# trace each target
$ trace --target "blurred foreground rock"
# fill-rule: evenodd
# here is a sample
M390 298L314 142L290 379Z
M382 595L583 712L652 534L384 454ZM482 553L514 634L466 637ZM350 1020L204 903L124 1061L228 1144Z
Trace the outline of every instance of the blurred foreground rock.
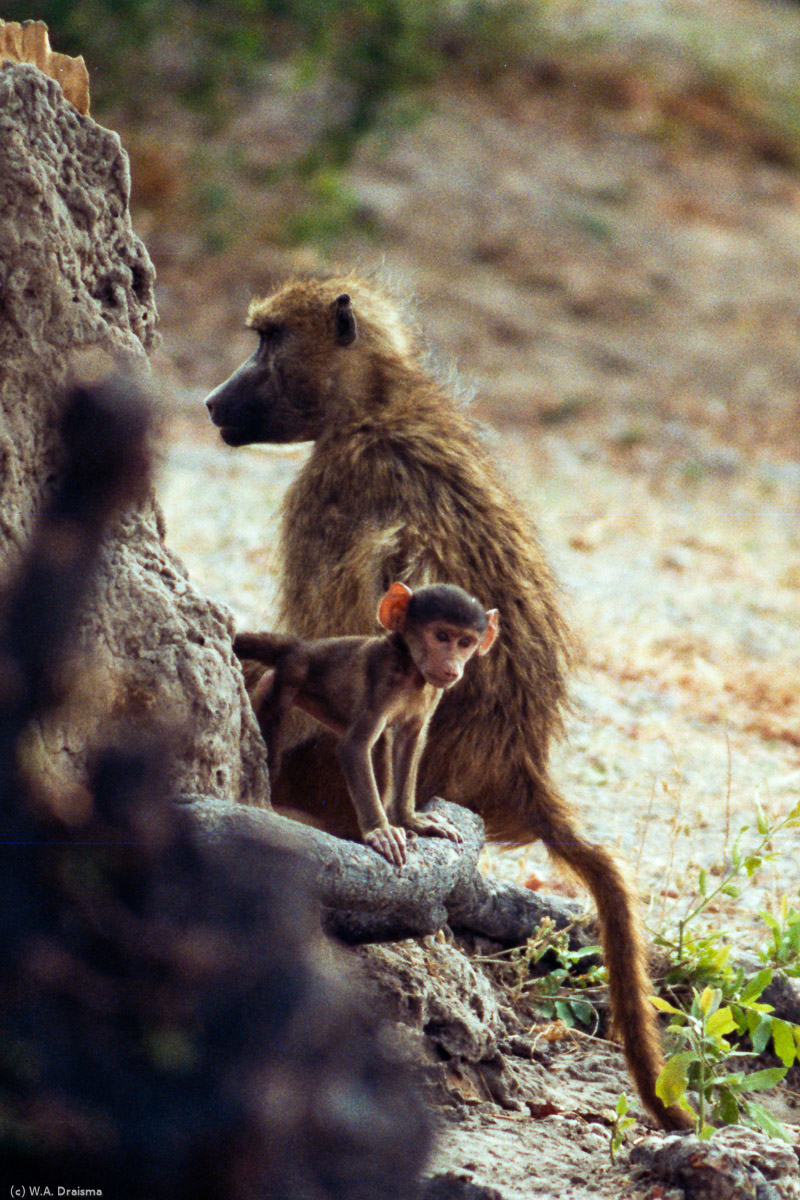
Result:
M58 394L84 351L101 351L118 366L141 373L155 338L154 272L144 246L132 232L128 212L129 179L127 159L116 136L74 110L57 84L32 65L0 62L0 421L0 594L9 584L52 483L61 471L63 452L58 433ZM155 717L172 720L180 732L173 748L172 788L232 800L263 803L269 795L263 748L230 647L231 615L193 589L180 562L165 548L163 521L151 497L118 517L103 547L92 594L81 619L81 650L103 685L95 707L148 727ZM50 761L56 793L60 776L80 774L98 715L89 705L73 709L69 729L57 721L38 729L41 757Z
M30 721L58 703L80 703L80 692L63 700L57 676L101 553L101 536L115 512L136 500L148 478L141 438L147 410L104 387L74 389L59 430L66 457L60 483L39 519L0 625L0 839L5 860L0 883L0 1188L6 1194L84 1194L88 1188L126 1200L400 1200L413 1196L429 1142L428 1124L407 1068L386 1052L373 1014L360 1005L353 982L322 937L304 866L294 853L230 833L222 843L201 837L187 807L174 805L168 785L171 737L155 734L146 740L119 725L93 756L82 816L59 821L57 808L42 802L33 770L21 781L17 765Z

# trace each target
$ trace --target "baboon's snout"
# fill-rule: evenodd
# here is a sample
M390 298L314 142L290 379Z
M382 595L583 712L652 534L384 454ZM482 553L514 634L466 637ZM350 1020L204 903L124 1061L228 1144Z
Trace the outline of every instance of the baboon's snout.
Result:
M211 420L216 424L222 423L219 419L221 409L225 399L224 393L229 380L224 383L219 385L209 394L205 400L205 404L208 410Z

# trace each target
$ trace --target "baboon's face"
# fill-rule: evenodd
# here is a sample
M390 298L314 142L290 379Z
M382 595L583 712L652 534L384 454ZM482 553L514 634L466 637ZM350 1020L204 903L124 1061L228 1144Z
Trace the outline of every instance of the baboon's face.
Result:
M341 358L356 339L356 323L349 294L344 293L326 301L317 294L295 291L252 306L248 322L259 338L256 350L231 376L211 393L206 401L210 416L227 445L239 446L256 442L284 443L315 439L320 433L334 404L345 365Z

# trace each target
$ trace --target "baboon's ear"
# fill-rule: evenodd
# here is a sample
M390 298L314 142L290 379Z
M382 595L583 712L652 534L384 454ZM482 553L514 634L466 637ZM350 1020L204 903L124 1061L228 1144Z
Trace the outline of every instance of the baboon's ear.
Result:
M336 339L339 345L346 346L352 344L357 338L357 328L355 314L353 310L350 294L344 293L337 297L333 304L335 317Z
M486 611L487 623L487 629L481 642L477 649L477 653L480 657L486 654L494 643L499 629L499 611L496 609Z
M399 631L404 627L412 592L410 588L399 582L394 582L384 596L380 603L377 615L378 622L388 631Z

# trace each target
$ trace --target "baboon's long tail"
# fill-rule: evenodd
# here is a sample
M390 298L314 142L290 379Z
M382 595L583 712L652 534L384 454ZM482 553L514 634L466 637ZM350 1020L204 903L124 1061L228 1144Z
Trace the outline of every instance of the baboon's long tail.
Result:
M687 1129L695 1124L691 1115L677 1106L667 1107L655 1093L655 1084L663 1062L656 1012L649 999L652 989L646 967L645 948L637 912L637 900L618 864L605 848L582 837L573 824L564 801L548 787L548 804L538 798L534 809L537 831L552 855L571 869L590 890L598 911L604 959L608 972L613 1029L622 1040L627 1064L645 1106L665 1129Z

